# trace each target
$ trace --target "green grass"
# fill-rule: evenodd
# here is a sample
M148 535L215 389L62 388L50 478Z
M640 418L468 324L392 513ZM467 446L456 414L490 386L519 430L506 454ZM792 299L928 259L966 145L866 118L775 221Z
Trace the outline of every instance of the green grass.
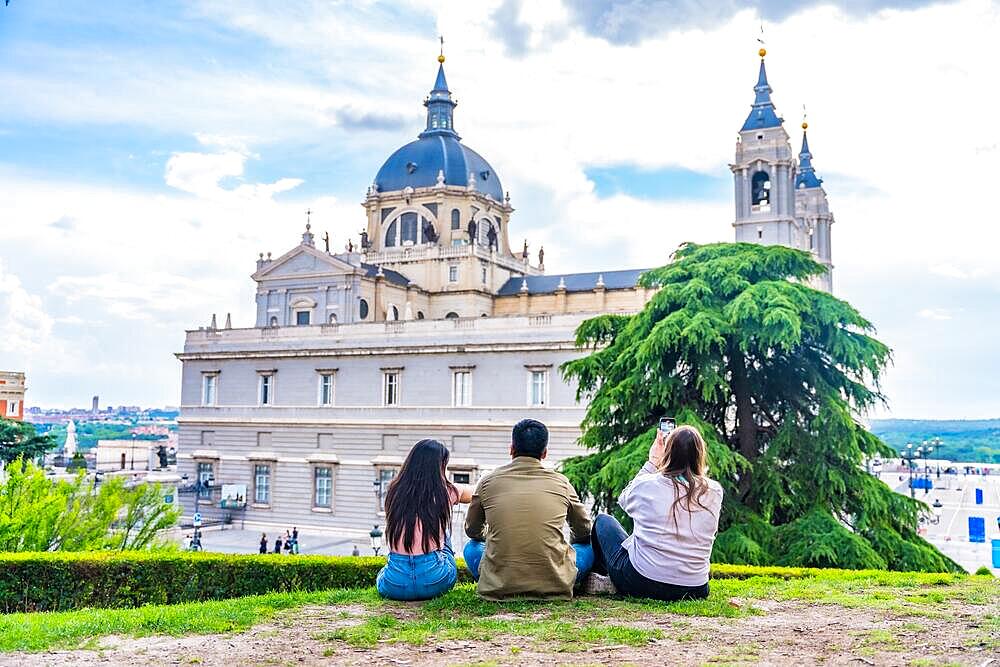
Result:
M696 641L704 637L695 624L677 617L712 617L735 618L762 613L755 601L791 601L884 611L890 615L950 618L953 604L996 605L1000 600L1000 581L991 577L881 572L858 572L722 566L706 600L665 603L651 600L582 597L569 601L512 600L498 603L479 598L473 584L461 584L444 596L424 603L408 604L381 600L373 588L312 592L277 593L226 600L122 609L87 609L65 612L20 613L0 615L0 651L40 651L61 648L100 649L100 637L164 635L175 636L239 632L269 620L278 628L294 626L296 618L279 613L306 605L360 605L365 611L331 610L341 626L317 638L367 648L382 642L421 645L444 640L491 640L499 636L523 639L538 650L568 653L602 645L641 646L664 636L663 630L635 625L641 620L671 626L670 636L679 641ZM968 637L969 643L993 650L999 647L1000 617L988 614ZM859 651L900 643L889 631L876 631L861 637ZM722 652L713 662L743 662L753 651ZM912 622L902 627L907 630L922 627Z
M159 605L128 609L87 609L65 612L19 613L0 615L0 651L42 651L57 648L95 648L94 639L110 635L123 635L137 637L152 635L168 635L175 636L240 632L271 618L280 611L310 604L378 603L378 596L373 589L304 593L282 593L225 600L173 605Z

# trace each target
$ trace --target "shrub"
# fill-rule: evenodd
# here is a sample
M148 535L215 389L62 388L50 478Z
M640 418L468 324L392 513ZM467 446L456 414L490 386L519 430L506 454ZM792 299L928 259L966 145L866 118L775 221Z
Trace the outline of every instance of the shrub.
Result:
M0 555L0 612L67 610L88 607L131 607L149 604L168 604L229 598L275 592L308 591L371 586L385 559L314 556L248 555L142 552L98 552L94 553L21 553Z
M0 612L62 611L84 608L114 608L204 601L281 592L310 591L371 587L385 558L318 556L244 555L180 552L48 552L0 554ZM932 584L952 582L958 575L897 573L873 571L827 570L797 567L757 567L745 565L712 564L711 575L713 579L763 577L794 579L821 577L881 581L888 585L904 580ZM463 562L459 561L459 581L471 581Z

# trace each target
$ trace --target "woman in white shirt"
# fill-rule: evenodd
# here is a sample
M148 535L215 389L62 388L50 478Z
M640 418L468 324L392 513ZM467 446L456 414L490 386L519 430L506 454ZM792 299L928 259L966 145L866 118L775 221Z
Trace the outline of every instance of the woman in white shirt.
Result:
M717 531L723 493L721 486L706 476L706 446L697 428L681 426L665 437L659 430L649 453L649 459L619 497L618 504L634 521L634 533L629 537L617 520L606 514L598 514L591 534L595 556L594 573L607 575L619 594L665 600L707 598L710 556ZM602 587L600 578L587 584L589 589L599 591Z

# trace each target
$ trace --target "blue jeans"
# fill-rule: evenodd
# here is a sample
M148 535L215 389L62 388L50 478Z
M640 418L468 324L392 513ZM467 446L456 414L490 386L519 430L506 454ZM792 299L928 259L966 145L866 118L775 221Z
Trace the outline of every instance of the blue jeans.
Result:
M455 585L457 578L457 566L449 535L446 539L444 548L427 554L411 556L394 553L389 554L387 563L377 575L377 589L381 596L390 599L402 601L425 600L439 596L447 592Z
M577 571L576 582L580 584L590 571L594 563L594 550L590 544L580 544L576 543L571 545L575 552ZM484 554L486 545L483 541L471 540L466 543L463 551L463 555L468 569L476 581L478 581L480 564Z
M634 569L631 563L629 554L622 544L628 536L621 524L613 517L602 512L594 520L591 534L595 560L593 567L595 572L609 576L616 589L622 595L671 601L686 599L703 599L709 596L709 583L698 586L684 586L655 581L647 578Z

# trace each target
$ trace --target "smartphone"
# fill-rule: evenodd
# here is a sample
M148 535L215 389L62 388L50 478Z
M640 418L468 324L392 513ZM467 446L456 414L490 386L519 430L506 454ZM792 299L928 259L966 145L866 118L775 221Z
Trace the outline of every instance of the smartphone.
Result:
M662 417L659 421L659 427L660 432L662 432L664 436L668 435L675 429L676 425L675 419L667 417Z

